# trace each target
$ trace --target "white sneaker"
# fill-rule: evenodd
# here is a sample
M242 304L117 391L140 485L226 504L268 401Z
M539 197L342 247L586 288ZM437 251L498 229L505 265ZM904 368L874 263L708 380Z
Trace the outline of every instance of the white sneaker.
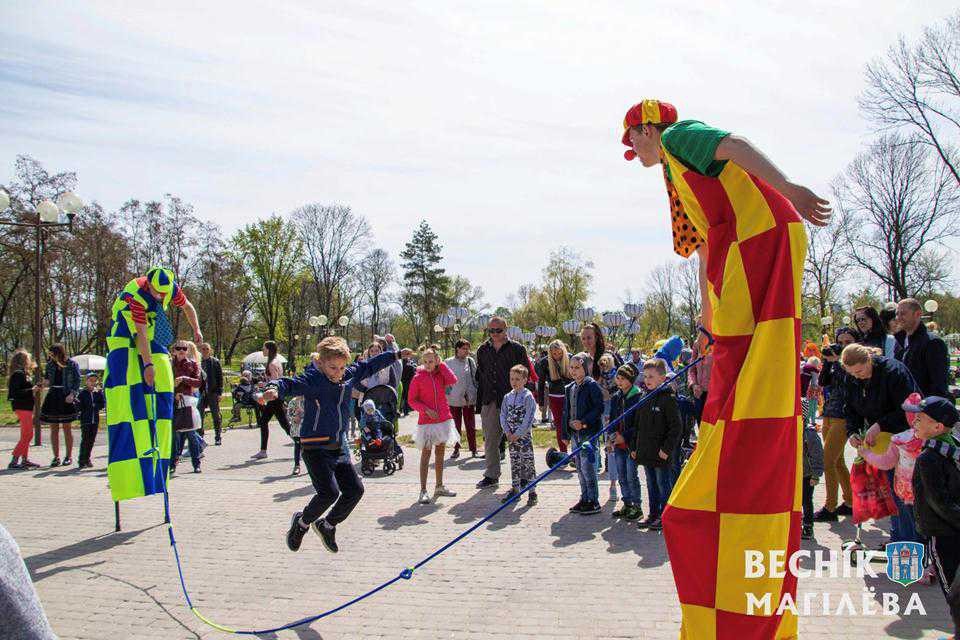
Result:
M455 497L457 494L443 486L444 485L439 485L435 488L434 495L434 499L441 497Z
M431 499L426 490L422 490L420 494L419 501L418 499L419 504L431 504Z
M259 452L253 455L250 459L257 460L264 459L268 457L268 455L266 451L259 451Z

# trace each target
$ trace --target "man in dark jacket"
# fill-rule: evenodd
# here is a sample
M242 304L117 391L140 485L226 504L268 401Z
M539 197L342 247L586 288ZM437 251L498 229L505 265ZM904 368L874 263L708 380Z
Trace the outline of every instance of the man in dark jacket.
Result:
M637 408L635 435L631 447L631 456L637 464L645 466L650 508L648 519L638 524L640 528L658 530L662 528L661 517L673 487L670 460L681 439L682 431L678 405L671 387L663 387L655 396ZM667 364L663 359L655 358L643 363L643 382L649 394L666 381Z
M923 450L916 461L913 478L913 487L915 502L915 518L918 532L930 539L930 548L940 583L948 604L954 624L954 638L960 630L960 576L957 571L960 564L960 466L960 443L951 431L960 427L960 416L952 400L934 396L925 398L917 405L903 407L908 411L918 413L914 427L918 437L925 441Z
M205 410L209 409L213 421L215 433L215 445L221 445L221 435L222 421L220 407L220 399L224 387L222 366L218 359L214 357L211 345L205 342L199 345L202 357L201 368L204 374L205 382L199 404L202 426Z
M481 489L498 485L501 471L501 458L500 443L503 437L503 431L500 422L500 406L503 398L511 389L509 378L510 369L517 364L529 369L530 365L526 350L522 345L509 339L506 333L507 325L504 319L495 316L489 320L487 331L489 337L477 350L478 401L481 407L481 420L484 442L486 466L484 476L476 486Z
M842 364L848 375L845 382L846 416L846 428L850 443L856 449L863 441L872 447L879 432L899 433L910 428L901 405L909 395L917 390L916 383L907 368L900 362L876 355L865 345L853 344L844 348L841 358Z
M923 309L917 300L909 298L899 302L897 306L896 317L901 329L895 336L896 341L894 357L905 364L913 376L923 396L950 397L948 381L949 358L946 344L939 336L931 335L922 321Z

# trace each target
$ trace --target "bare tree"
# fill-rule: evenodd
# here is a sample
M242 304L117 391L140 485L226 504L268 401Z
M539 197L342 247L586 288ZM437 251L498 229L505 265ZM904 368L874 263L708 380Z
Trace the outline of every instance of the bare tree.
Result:
M673 263L667 262L657 265L648 276L646 286L646 296L644 304L645 316L647 323L647 341L653 335L664 337L671 335L676 327L678 316L678 311L676 300L679 291L678 274L676 267Z
M695 255L681 261L676 270L678 297L678 310L683 320L688 336L696 335L698 324L697 320L701 312L701 300L699 276L699 257Z
M827 315L831 304L839 301L842 285L849 272L851 261L846 249L847 217L838 212L827 227L807 226L808 240L803 282L804 296L818 309L819 319Z
M378 248L372 251L365 256L359 266L357 276L362 293L370 307L370 328L371 338L380 331L382 311L388 288L395 282L396 274L394 263L383 249Z
M835 184L833 189L838 210L848 221L844 234L849 254L855 264L872 274L898 297L908 297L933 286L943 279L944 272L926 268L940 258L944 240L959 235L956 222L960 200L957 183L945 164L931 162L928 146L896 135L883 136L865 152L859 155Z
M901 37L896 45L890 48L885 59L872 61L866 71L868 87L861 96L859 102L861 110L871 119L885 129L903 129L923 144L932 147L956 183L960 184L960 166L958 162L956 144L949 141L960 132L960 12L936 27L927 27L917 43L911 44Z
M337 205L323 205L314 203L305 205L292 213L302 244L305 263L312 276L317 303L321 312L331 318L348 315L354 305L352 297L344 294L355 287L355 283L349 283L361 259L366 253L371 236L369 224L364 216L354 213L349 206Z

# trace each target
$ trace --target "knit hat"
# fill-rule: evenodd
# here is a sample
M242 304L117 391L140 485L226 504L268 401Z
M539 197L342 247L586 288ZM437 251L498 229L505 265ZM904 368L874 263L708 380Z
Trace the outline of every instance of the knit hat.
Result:
M376 410L376 406L373 400L369 399L363 401L362 406L363 411L368 414L373 414Z
M631 363L626 363L617 368L617 374L632 383L634 383L639 374L637 367Z
M625 159L629 161L636 158L636 154L633 150L629 137L629 128L647 124L669 124L677 121L677 110L672 104L652 99L646 99L631 107L626 113L623 124L624 131L621 142L632 149L624 153Z

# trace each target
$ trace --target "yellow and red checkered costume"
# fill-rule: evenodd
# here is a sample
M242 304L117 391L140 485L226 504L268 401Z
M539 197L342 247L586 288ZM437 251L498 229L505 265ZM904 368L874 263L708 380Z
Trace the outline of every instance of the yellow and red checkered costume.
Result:
M674 186L681 207L706 243L708 294L713 309L714 363L697 446L673 490L663 517L664 533L682 609L681 640L765 640L797 637L797 618L787 611L783 616L748 615L748 592L759 598L770 592L771 610L775 612L784 593L797 594L795 577L745 579L745 550L784 551L787 558L800 547L802 455L798 356L800 344L800 291L807 239L803 224L793 205L770 185L728 161L718 177L708 177L690 169L661 146L669 186Z

